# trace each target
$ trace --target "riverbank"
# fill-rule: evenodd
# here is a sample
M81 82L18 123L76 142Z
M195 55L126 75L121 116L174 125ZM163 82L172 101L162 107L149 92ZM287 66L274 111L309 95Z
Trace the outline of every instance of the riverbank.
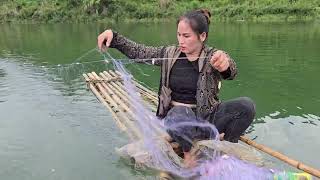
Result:
M203 8L211 9L213 20L225 21L300 21L320 19L320 3L315 0L309 0L307 3L301 0L275 1L271 0L267 2L262 0L251 1L231 0L218 0L213 2L205 0L197 1L196 0L184 2L177 0L164 0L148 1L138 0L134 1L114 0L83 0L79 1L73 0L54 0L50 1L44 0L18 0L14 1L4 1L0 6L0 22L81 22L104 21L155 21L164 21L174 19L185 12L192 9Z

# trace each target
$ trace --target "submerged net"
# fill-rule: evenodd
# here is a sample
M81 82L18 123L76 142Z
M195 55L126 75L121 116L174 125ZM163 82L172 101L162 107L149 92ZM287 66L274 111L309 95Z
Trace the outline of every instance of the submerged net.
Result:
M278 176L281 179L289 179L286 173L273 170L263 167L264 163L260 154L252 148L236 143L232 143L223 141L219 141L219 134L216 128L210 123L197 119L192 110L184 107L175 107L170 110L166 118L163 120L158 119L148 106L145 106L141 97L132 80L132 76L119 61L107 54L113 63L115 68L121 75L125 89L128 94L130 107L134 121L134 125L140 133L138 139L133 139L132 143L116 150L122 157L133 160L136 166L142 168L150 168L169 173L175 177L191 179L223 179L230 180L235 179L256 180L273 179ZM177 153L165 137L169 134L175 141L179 142L180 147L185 151L189 151L194 158L195 163L191 166L187 164Z

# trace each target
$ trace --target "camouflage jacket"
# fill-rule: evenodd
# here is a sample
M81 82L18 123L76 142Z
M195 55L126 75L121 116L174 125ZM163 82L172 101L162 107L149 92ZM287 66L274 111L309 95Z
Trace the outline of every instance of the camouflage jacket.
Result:
M171 96L171 91L169 84L170 71L181 52L177 46L168 46L154 47L136 43L113 31L114 35L110 47L117 49L129 58L133 59L137 62L144 63L151 63L155 65L159 65L161 68L161 75L158 95L159 103L158 102L157 117L164 118L170 108ZM219 89L218 86L219 82L223 79L233 79L237 73L236 64L230 57L230 66L226 72L221 73L214 68L212 66L209 61L214 53L217 49L204 46L198 60L199 70L199 76L197 84L197 89L196 96L197 104L196 113L198 117L207 120L212 119L217 107L220 102L218 96Z

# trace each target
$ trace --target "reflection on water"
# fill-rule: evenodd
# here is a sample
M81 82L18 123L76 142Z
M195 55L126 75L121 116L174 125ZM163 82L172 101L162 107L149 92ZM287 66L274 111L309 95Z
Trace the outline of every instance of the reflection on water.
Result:
M312 114L302 114L301 116L291 115L285 117L281 117L281 113L275 112L267 116L261 117L256 120L264 123L254 125L254 131L248 134L250 137L254 137L257 142L268 146L275 150L280 152L292 158L302 162L308 165L311 165L315 167L320 167L320 162L316 153L314 152L319 152L320 148L320 142L318 139L318 135L320 131L320 117ZM276 164L280 165L282 164L278 160ZM290 167L282 165L282 167L288 168ZM293 170L293 168L289 168Z
M4 70L5 69L0 69L0 77L4 77L6 74Z
M86 88L82 73L94 71L98 72L113 68L112 64L103 62L103 57L95 50L96 36L106 26L101 24L77 25L58 24L60 25L0 25L0 97L0 160L0 176L6 179L103 179L136 179L146 178L144 174L123 166L114 152L114 147L125 144L126 138L115 126L109 113ZM320 150L320 142L318 138L320 116L319 112L320 102L319 96L320 86L317 79L320 65L318 48L320 40L320 24L218 24L212 28L208 43L227 51L236 59L240 74L236 80L223 82L221 94L222 100L243 96L250 96L257 104L257 117L247 133L258 142L314 167L320 167L320 161L317 154ZM154 45L175 44L175 26L171 24L167 25L156 24L150 25L140 24L138 25L122 24L116 26L117 30L135 40ZM136 78L157 91L159 80L159 68L147 65L127 64L128 68ZM113 56L123 58L115 51L109 50ZM290 168L272 159L279 167Z
M45 69L18 59L10 59L7 62L0 58L0 66L5 77L0 76L1 82L5 87L0 85L0 100L4 99L7 101L0 104L1 121L0 122L0 176L4 179L100 179L107 177L114 179L117 177L127 178L129 173L118 171L116 166L110 166L110 163L117 163L118 159L114 152L114 147L120 146L126 142L125 136L119 134L119 130L115 127L109 114L90 92L87 91L85 84L82 80L81 75L69 82L73 86L65 86L62 78ZM73 95L67 94L68 89L73 89L68 91Z

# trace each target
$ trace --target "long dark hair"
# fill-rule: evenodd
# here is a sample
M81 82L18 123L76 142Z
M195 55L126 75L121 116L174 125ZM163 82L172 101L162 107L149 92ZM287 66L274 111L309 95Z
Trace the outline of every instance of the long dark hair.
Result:
M180 21L185 20L189 23L193 31L199 36L204 32L206 33L206 38L207 40L209 29L209 28L211 13L206 9L197 9L199 10L195 10L188 12L185 14L179 17L177 21L177 25L178 25Z

